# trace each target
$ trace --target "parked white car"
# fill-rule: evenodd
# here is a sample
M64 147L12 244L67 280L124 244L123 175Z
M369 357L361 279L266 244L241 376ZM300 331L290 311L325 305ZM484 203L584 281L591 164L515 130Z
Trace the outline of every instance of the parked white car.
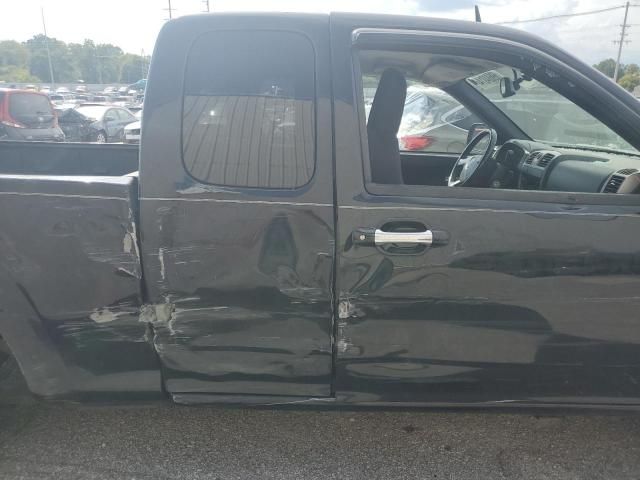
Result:
M131 144L140 144L141 124L142 110L140 110L134 114L139 120L125 126L124 131L124 143Z

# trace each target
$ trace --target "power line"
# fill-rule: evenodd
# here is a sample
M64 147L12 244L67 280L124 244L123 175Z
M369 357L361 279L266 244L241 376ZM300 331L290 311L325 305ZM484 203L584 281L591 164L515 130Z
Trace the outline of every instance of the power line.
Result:
M562 18L567 18L577 16L589 15L593 14L606 12L621 9L627 8L627 4L621 5L602 9L576 13L564 14L521 20L514 20L510 21L498 22L496 23L501 25L510 24L529 23L548 20ZM628 6L635 7L640 6L640 5L636 4L628 4Z
M613 79L617 82L623 45L631 42L626 37L628 36L627 29L633 25L628 23L627 24L628 15L630 7L640 7L640 4L633 4L628 1L623 5L619 5L611 7L589 11L555 15L530 19L520 20L516 20L501 22L497 22L499 25L529 23L550 20L567 18L590 15L624 9L624 18L623 22L620 26L621 28L619 40L614 40L614 44L618 44L618 48Z

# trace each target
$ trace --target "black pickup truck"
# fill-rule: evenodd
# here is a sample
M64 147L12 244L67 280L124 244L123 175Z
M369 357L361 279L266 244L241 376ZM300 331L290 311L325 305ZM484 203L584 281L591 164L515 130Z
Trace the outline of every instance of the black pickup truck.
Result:
M0 148L0 332L33 393L46 397L135 399L167 395L179 403L323 403L368 405L563 406L638 408L640 396L640 103L609 79L543 39L519 31L484 24L426 18L364 15L217 14L181 18L167 23L158 38L146 93L139 169L136 150L126 146L73 146L3 143ZM433 140L400 141L408 88L455 100L478 121L450 124L462 130L468 142L460 152L439 151ZM416 138L430 135L422 119L415 121ZM399 146L431 144L428 151L406 151Z

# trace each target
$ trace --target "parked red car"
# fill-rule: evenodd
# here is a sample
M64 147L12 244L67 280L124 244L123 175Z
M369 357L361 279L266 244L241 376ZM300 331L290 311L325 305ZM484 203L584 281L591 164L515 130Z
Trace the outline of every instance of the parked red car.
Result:
M47 95L33 91L9 89L0 89L0 140L37 141L64 141L65 136L58 124L57 117L50 101Z

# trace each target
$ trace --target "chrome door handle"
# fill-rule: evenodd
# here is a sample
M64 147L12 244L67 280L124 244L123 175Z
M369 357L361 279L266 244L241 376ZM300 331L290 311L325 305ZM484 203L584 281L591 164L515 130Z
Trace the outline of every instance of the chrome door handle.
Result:
M382 245L391 243L396 244L420 244L430 246L433 242L433 235L431 231L427 230L420 232L387 232L379 229L374 229L374 245Z
M376 228L359 228L352 232L352 241L354 245L363 246L383 246L389 244L399 244L424 245L428 247L447 244L448 240L448 236L445 232L428 230L415 232L386 231Z
M446 245L449 241L449 234L440 230L426 230L419 232L390 232L376 228L358 228L351 233L352 244L364 247L374 247L378 246L386 250L388 246L399 245L423 245L426 247L436 247L440 245Z

